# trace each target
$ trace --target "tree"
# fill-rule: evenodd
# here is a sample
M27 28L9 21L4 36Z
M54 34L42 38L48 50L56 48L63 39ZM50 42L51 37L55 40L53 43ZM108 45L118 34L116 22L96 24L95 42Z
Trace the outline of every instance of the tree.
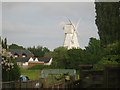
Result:
M84 59L85 54L85 50L73 48L69 50L68 51L68 61L67 59L68 62L67 63L68 67L67 68L75 69L79 69L79 66L77 65L84 64L85 64L85 57Z
M110 3L106 2L95 2L96 16L96 24L98 28L98 34L99 34L102 46L104 46L104 48L107 44L111 44L117 42L115 41L120 41L120 29L119 31L120 27L119 23L120 19L120 9L119 11L120 6L120 2L108 2Z
M10 58L2 57L2 63L1 61L2 67L2 81L14 81L19 79L21 72L20 74L20 69L18 65L17 64L14 59Z
M4 48L7 49L7 38L5 38L4 41Z
M96 64L100 65L109 64L120 64L120 55L108 55L104 57ZM96 70L103 70L104 69L103 66L94 66L93 69Z
M7 49L7 39L6 37L3 41L2 39L2 47L5 49Z
M98 40L95 38L91 37L89 41L88 47L86 47L86 53L85 53L87 60L86 58L86 60L90 62L87 64L96 64L100 59L101 61L102 56L103 58L104 52L102 46L101 48L100 40ZM87 58L88 57L89 55L89 58Z
M22 46L20 46L16 44L11 44L10 46L9 44L9 49L26 49Z
M67 52L67 48L63 47L59 47L55 49L54 50L52 53L53 60L53 64L52 65L56 67L62 68L66 68L68 64L66 62L68 61L66 61L68 57Z
M26 48L33 53L35 57L44 57L44 55L46 52L50 52L50 50L48 48L40 46L35 47L34 45L33 47Z
M78 48L80 49L73 48L68 50L64 47L59 47L55 49L54 48L53 55L53 65L61 68L68 68L75 69L79 69L79 66L78 65L92 64L96 64L99 60L100 61L103 56L104 53L103 52L102 48L100 44L100 40L98 40L95 38L90 38L88 47L85 48L87 49L82 49Z
M2 39L2 48L4 48L4 41Z

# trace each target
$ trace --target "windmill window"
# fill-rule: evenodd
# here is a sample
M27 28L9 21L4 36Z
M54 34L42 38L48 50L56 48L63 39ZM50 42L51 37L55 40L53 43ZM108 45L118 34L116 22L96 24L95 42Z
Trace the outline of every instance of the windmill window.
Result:
M19 57L20 56L16 53L14 54L15 58Z
M24 53L23 52L22 57L26 57L28 56Z

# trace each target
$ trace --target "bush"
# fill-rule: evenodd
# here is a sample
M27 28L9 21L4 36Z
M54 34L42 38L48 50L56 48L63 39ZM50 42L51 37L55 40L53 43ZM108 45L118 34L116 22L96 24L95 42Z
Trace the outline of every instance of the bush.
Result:
M98 65L103 64L120 64L120 55L106 55L108 56L104 57L97 63ZM103 70L103 66L94 66L93 69L96 70Z
M14 67L11 71L10 73L11 79L12 81L17 80L18 80L21 74L19 66L17 65L17 61L16 63L14 59L13 61L14 65Z
M2 63L2 81L14 81L19 79L20 75L20 69L16 62L14 61L16 60L10 59L12 58L6 59L6 57L3 57L2 60L1 65Z

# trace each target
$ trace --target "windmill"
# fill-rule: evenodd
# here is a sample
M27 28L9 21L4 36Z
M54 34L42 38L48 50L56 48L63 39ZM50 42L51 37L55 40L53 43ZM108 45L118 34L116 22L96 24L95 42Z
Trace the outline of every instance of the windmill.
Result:
M79 32L78 34L77 28L79 23L79 21L75 27L74 25L70 19L67 20L69 20L69 24L65 24L64 23L63 28L65 35L65 37L63 45L65 47L67 47L67 49L75 48L79 48L80 47L78 41L77 34L80 38Z

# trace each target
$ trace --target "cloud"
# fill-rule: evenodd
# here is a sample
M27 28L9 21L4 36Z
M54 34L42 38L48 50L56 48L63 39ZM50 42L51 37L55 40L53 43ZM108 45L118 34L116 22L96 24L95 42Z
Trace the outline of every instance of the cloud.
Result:
M41 35L44 34L49 34L53 32L45 32L48 31L52 31L49 29L54 27L50 27L50 28L46 26L45 28L45 26L35 25L21 23L17 22L19 23L13 23L9 21L5 21L4 23L3 21L3 32L9 32L14 33L15 31L16 35L18 33L26 34L29 33L33 33L31 34L35 33L36 34L41 33ZM55 31L55 33L56 33L56 32Z

